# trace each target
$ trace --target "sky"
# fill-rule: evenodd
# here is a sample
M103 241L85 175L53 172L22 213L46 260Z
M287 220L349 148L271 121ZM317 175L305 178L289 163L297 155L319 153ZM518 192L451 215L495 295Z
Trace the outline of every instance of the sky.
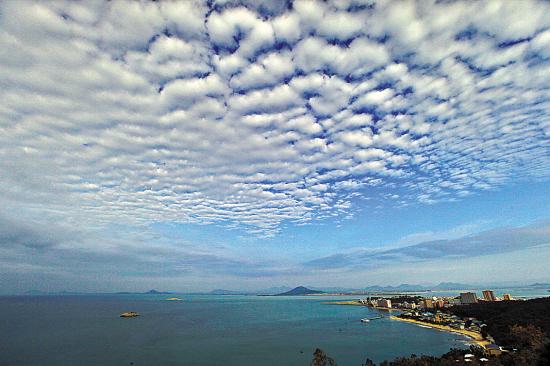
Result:
M184 2L94 1L0 1L0 294L29 291L136 291L149 290L195 291L217 289L253 290L276 286L361 287L378 284L458 282L480 284L513 284L550 281L550 71L550 2L541 1L294 1L188 1Z

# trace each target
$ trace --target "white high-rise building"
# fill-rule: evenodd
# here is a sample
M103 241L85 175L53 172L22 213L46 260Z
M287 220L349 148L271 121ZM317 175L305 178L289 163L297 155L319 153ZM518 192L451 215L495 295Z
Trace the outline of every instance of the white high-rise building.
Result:
M478 301L476 293L470 292L460 293L460 303L463 304L470 304L477 303Z
M485 301L496 301L496 298L493 291L489 290L483 290L482 293L483 293L483 297Z
M377 306L381 307L390 308L392 307L391 300L385 299L379 299L377 302Z

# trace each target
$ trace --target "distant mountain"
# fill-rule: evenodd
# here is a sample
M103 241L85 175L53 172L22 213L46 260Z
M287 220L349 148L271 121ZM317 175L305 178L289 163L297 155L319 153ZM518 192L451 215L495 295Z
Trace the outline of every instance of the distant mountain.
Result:
M117 292L114 294L120 295L137 294L141 294L160 295L164 295L173 294L173 292L163 292L153 289L150 290L146 292Z
M293 288L286 286L279 286L277 287L272 287L264 289L258 290L238 291L234 290L220 289L216 289L211 291L205 294L212 295L273 295L288 291Z
M411 284L401 284L397 286L395 286L395 290L400 291L405 291L409 292L414 291L419 291L426 290L426 287L425 287L421 285Z
M360 290L356 288L336 287L323 287L307 286L309 289L322 291L326 293L331 293L335 294L340 293L352 293L360 291Z
M241 291L237 291L221 289L216 289L211 291L207 294L214 295L243 295L247 293Z
M377 285L371 286L365 288L366 291L395 292L404 292L425 291L429 289L421 285L401 284L400 285L394 286L381 286Z
M286 292L292 289L292 287L286 286L279 286L275 287L272 287L253 292L260 295L273 295L281 293Z
M471 289L476 288L471 285L458 283L448 282L443 282L433 286L429 286L414 284L402 284L395 286L380 286L376 285L367 287L366 286L365 291L374 292L372 291L387 292L412 292L419 291L442 290L456 290Z
M144 293L147 294L172 294L172 292L164 292L158 291L154 289L152 289Z
M530 285L527 286L530 287L540 289L550 288L550 284L548 283L534 283Z
M26 295L31 295L35 296L42 295L54 295L58 296L63 295L84 295L89 293L79 292L67 291L49 292L37 290L30 290L25 292Z
M318 294L325 293L322 291L314 290L301 286L299 286L289 291L281 293L274 295L275 296L298 296L303 295Z
M448 282L443 282L431 288L434 290L455 290L472 289L476 287L471 285L458 283Z
M44 295L49 293L43 291L37 290L30 290L25 292L26 295Z

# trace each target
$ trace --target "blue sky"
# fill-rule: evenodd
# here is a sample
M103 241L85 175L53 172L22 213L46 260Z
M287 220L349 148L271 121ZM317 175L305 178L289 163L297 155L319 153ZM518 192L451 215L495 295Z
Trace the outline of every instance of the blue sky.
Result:
M0 187L0 292L21 292L29 289L102 291L158 288L184 291L215 288L252 289L283 285L360 287L375 284L455 282L496 283L550 281L550 273L542 259L550 255L550 3L542 1L433 2L343 1L322 2L194 1L182 2L57 2L4 1L0 6Z

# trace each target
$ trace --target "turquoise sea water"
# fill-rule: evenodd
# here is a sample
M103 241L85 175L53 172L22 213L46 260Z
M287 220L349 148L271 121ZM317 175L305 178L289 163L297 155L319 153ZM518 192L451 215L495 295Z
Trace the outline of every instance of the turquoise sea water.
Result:
M166 295L83 295L79 296L24 296L0 297L0 365L131 365L216 365L308 365L315 347L321 347L341 365L360 365L368 357L376 361L408 355L412 353L437 355L445 353L452 347L465 347L467 340L461 336L386 319L375 320L367 324L360 323L360 318L382 314L376 310L353 306L323 305L323 301L339 299L331 297L200 296L182 296L184 301L164 301ZM119 314L125 311L138 311L142 316L128 319L119 318Z

